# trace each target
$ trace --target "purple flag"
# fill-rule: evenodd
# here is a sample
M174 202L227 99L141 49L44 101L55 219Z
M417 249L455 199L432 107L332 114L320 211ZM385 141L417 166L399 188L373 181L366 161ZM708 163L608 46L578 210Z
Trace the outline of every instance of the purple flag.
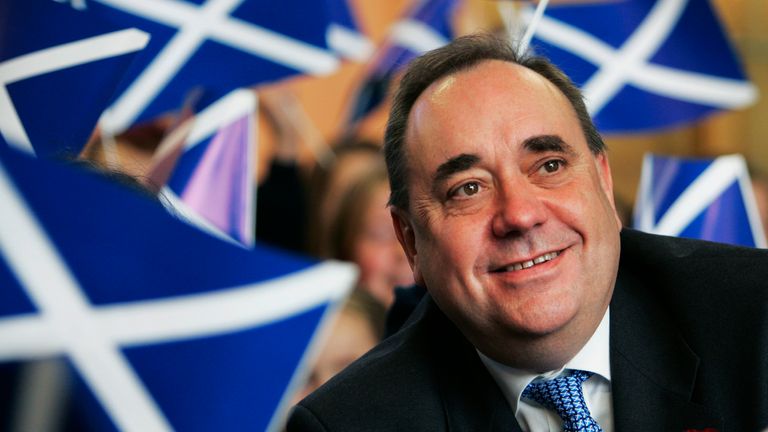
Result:
M173 205L173 210L179 212L190 222L220 237L228 238L246 246L252 246L254 242L254 218L255 212L253 148L254 131L253 120L256 104L256 94L249 90L238 90L228 95L180 125L180 133L170 134L168 142L162 144L155 166L172 167L172 171L163 192ZM168 158L177 158L175 163L167 163Z

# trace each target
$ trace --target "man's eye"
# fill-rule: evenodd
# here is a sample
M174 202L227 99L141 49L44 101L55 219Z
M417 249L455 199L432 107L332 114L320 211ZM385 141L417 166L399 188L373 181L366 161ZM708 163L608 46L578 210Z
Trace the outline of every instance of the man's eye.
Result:
M545 162L542 166L542 167L546 173L554 173L561 169L563 165L563 161L554 159L555 160L550 160Z
M479 183L475 182L470 182L462 185L456 189L451 193L451 196L466 197L471 196L476 194L480 191L480 187Z

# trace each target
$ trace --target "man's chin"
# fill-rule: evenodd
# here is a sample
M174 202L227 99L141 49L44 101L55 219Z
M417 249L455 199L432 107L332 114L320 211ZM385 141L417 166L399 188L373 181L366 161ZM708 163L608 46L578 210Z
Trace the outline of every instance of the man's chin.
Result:
M500 323L501 331L513 338L532 342L549 338L566 331L569 323L571 323L576 315L573 311L562 308L548 312L529 314L518 317L505 317Z

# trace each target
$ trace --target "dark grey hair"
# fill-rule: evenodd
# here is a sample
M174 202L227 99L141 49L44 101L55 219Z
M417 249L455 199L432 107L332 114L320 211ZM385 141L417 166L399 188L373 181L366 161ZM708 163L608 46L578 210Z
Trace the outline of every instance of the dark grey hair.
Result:
M385 134L385 142L384 149L391 190L389 205L408 211L407 166L404 147L405 136L409 114L418 97L433 83L446 76L472 68L482 62L490 60L499 60L517 64L538 73L557 87L566 96L576 113L590 150L595 154L605 152L605 146L601 137L597 131L585 106L581 92L563 72L544 57L534 56L519 56L509 42L496 36L488 34L476 34L457 38L447 45L429 52L411 62L395 93Z

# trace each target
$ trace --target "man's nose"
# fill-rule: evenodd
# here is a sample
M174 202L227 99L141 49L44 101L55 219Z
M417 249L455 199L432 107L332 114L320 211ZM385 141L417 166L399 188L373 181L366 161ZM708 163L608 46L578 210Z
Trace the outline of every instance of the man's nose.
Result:
M523 233L541 224L546 220L547 212L540 191L534 186L523 180L502 184L496 197L496 208L492 223L492 230L494 235L501 238L515 234Z

